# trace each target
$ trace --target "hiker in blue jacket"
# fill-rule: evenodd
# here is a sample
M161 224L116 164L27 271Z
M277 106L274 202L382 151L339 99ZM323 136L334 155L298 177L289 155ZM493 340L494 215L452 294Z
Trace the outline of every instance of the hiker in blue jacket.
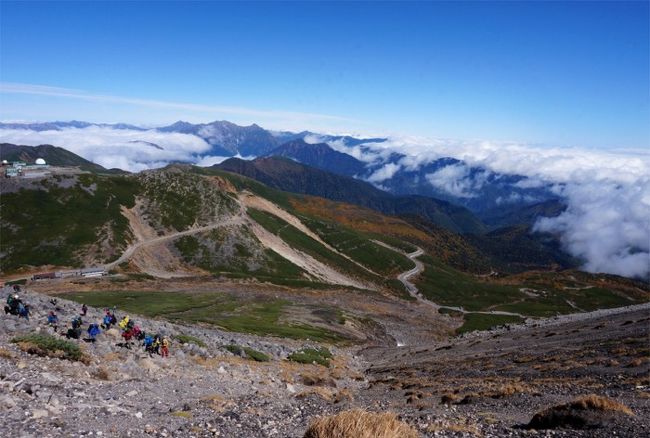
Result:
M98 324L94 323L93 323L91 324L90 324L87 330L90 342L95 342L96 340L96 336L100 334L101 332L100 328L99 328Z

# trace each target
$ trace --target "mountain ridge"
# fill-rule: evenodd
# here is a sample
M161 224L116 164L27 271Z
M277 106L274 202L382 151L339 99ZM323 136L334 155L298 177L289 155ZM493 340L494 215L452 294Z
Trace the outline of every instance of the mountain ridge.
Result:
M285 158L275 157L264 157L249 161L231 158L211 168L235 172L252 178L272 187L291 192L303 193L371 208L389 214L420 214L439 225L456 232L483 233L484 228L480 221L464 208L454 206L447 202L424 197L398 197L383 191L364 181L310 167Z
M136 129L140 131L173 132L196 136L209 144L210 148L195 157L230 156L258 157L280 155L320 169L370 182L377 187L398 196L418 195L443 200L468 209L491 228L513 225L511 217L517 217L527 225L533 225L536 219L552 210L540 210L540 214L534 214L534 205L547 202L562 202L551 190L548 184L528 187L526 177L518 175L508 175L495 173L481 167L471 166L460 160L449 157L443 157L414 168L404 167L401 163L407 158L404 154L393 152L370 164L347 153L345 148L331 147L334 141L346 147L359 147L362 152L372 151L368 144L385 142L387 138L357 138L349 136L325 135L304 131L294 133L286 131L269 131L254 123L245 127L225 120L196 124L180 120L169 125L152 128L144 128L122 123L106 124L77 121L22 124L18 123L0 123L0 128L10 129L59 130L71 127L79 129L94 126L118 129ZM381 173L386 166L396 166L397 170L383 180ZM510 218L498 213L506 210L511 213Z
M107 169L102 166L87 160L61 147L46 144L37 146L16 145L9 143L0 143L0 160L33 162L38 158L43 158L48 164L56 166L75 166L86 171L104 173L126 173L120 169Z

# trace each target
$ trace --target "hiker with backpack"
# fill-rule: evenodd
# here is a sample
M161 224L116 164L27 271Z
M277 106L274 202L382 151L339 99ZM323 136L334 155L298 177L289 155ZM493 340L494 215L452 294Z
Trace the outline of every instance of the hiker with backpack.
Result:
M83 324L83 321L81 317L80 316L76 316L72 321L72 328L75 329L80 329Z
M19 307L22 305L22 301L17 294L13 294L8 296L6 301L7 305L4 308L5 314L19 315L20 313Z
M88 328L87 330L88 336L87 341L89 342L93 342L93 344L96 340L97 334L98 336L101 332L100 328L99 328L98 324L94 323L91 323Z
M169 341L167 337L163 337L161 343L161 356L164 358L168 357L169 353Z
M145 351L151 356L154 352L154 350L153 346L154 340L153 336L146 334L145 335L143 345L145 347Z
M130 321L130 318L127 314L119 323L118 325L120 329L125 330L127 330L127 327Z
M25 318L28 322L29 320L30 308L30 304L23 303L21 302L19 306L19 315L18 313L19 318Z
M107 311L103 318L102 327L104 330L108 330L111 328L112 318L109 312Z
M54 311L50 311L48 315L47 320L48 326L53 328L54 332L57 332L58 328L58 321L59 323L58 317Z
M117 317L116 319L115 314L110 311L110 309L106 308L105 311L105 315L103 319L103 322L102 327L106 330L110 329L113 324L114 326L117 322Z
M157 334L154 336L153 347L152 345L153 350L156 354L160 355L161 338L159 334Z
M144 335L145 335L138 325L134 325L132 329L132 335L136 340L140 341L144 339Z
M87 308L88 309L85 303L82 306L80 314L82 315L80 316L86 316L87 312Z
M81 328L79 327L75 327L73 324L73 326L69 328L66 332L65 337L68 339L79 339L81 336Z

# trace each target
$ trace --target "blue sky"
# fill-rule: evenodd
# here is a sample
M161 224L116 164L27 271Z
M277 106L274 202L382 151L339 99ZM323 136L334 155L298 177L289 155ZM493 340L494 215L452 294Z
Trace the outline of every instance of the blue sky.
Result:
M15 3L1 2L0 118L6 120L80 120L161 124L180 119L197 122L223 119L275 128L413 135L436 137L522 141L541 145L650 148L649 9L647 2L497 3L157 3Z

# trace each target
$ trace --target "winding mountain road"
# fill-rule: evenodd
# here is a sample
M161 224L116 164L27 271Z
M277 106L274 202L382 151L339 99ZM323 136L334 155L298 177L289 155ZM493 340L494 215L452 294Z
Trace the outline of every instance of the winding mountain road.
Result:
M146 240L139 241L129 245L118 259L110 263L104 265L104 269L107 271L129 260L135 253L139 249L143 247L157 244L181 237L195 234L230 225L244 224L244 219L242 215L235 215L224 220L207 225L165 235Z
M416 252L408 253L378 240L373 240L374 243L399 253L407 257L414 262L415 267L408 271L399 274L397 278L406 288L410 295L415 298L418 302L432 306L436 310L443 308L465 314L470 313L493 315L517 316L526 319L526 316L517 313L502 311L468 311L461 307L447 306L442 306L422 296L417 287L410 279L417 276L424 270L424 264L417 258L425 253L423 249L416 246Z

